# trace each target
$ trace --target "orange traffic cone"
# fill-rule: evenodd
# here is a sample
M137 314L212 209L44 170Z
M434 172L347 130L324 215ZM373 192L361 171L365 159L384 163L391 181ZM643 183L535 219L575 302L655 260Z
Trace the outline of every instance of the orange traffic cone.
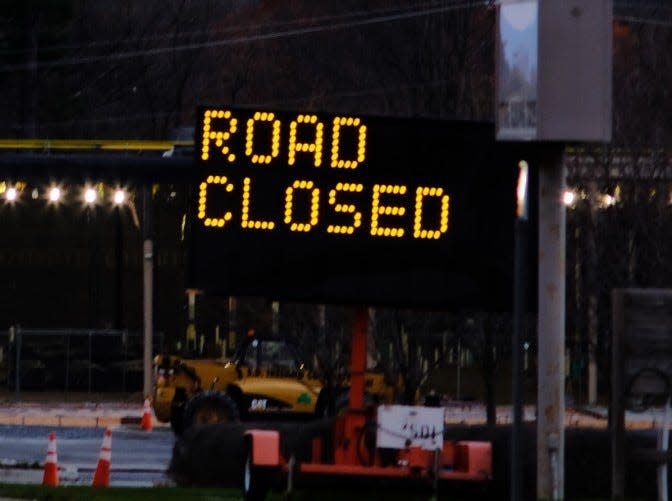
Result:
M149 399L145 398L143 406L143 412L142 416L141 425L142 430L147 431L151 433L153 425L152 412Z
M103 487L109 486L110 482L111 449L112 430L109 427L105 429L103 441L101 446L99 458L92 482L92 486Z
M48 445L43 477L43 485L58 486L59 482L58 466L57 461L56 436L53 432L48 435Z

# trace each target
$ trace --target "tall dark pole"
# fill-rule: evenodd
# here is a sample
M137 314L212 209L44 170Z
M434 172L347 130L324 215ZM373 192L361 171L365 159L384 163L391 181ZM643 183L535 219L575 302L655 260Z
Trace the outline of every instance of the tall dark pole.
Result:
M522 444L523 396L522 343L522 333L524 329L524 320L526 308L527 257L528 231L527 196L528 166L525 161L521 161L519 165L520 170L519 174L517 194L517 211L514 230L514 309L512 343L512 393L513 411L511 445L511 501L522 501Z
M114 327L118 330L122 328L123 308L123 301L124 297L123 290L124 279L123 240L123 228L121 214L121 209L118 205L115 209L115 270L116 274L115 287L115 316Z
M143 390L143 395L147 396L151 394L152 384L152 360L153 338L153 238L154 234L151 187L144 184L143 189L143 304Z
M95 247L94 226L92 210L92 206L88 205L85 207L86 221L86 228L88 240L87 243L87 249L89 258L88 283L88 327L93 328L97 327L97 300L96 285L97 253Z

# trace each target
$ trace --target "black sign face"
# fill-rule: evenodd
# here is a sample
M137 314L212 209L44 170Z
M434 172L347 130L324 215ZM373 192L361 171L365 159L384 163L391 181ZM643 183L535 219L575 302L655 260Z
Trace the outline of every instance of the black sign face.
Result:
M195 203L190 219L190 285L218 295L250 295L304 302L491 309L510 308L516 174L519 159L513 146L494 143L494 128L489 124L396 119L303 112L291 113L211 107L200 109L195 139L200 179L193 193Z

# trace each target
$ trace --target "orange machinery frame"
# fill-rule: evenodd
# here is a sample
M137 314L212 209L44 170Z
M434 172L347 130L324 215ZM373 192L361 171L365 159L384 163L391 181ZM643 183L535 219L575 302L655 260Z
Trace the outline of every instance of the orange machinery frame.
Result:
M268 469L279 469L290 476L296 472L302 475L311 475L353 477L404 478L435 482L439 480L488 481L492 475L492 446L490 442L444 440L442 449L434 451L426 450L419 447L409 447L397 451L395 465L384 465L377 448L372 457L369 449L363 450L361 436L372 418L369 411L364 408L364 374L366 366L368 313L366 307L358 307L353 329L351 364L351 388L349 400L349 408L343 411L336 417L333 436L333 456L330 462L322 462L322 442L320 438L313 439L311 461L294 465L293 460L287 461L280 452L280 436L278 431L250 429L246 433L246 439L251 442L253 466Z

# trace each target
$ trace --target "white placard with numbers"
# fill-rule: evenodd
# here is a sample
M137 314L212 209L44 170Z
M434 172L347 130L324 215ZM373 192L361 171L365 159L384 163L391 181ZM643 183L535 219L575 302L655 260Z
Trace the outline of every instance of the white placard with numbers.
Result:
M377 447L384 448L402 449L408 447L421 447L428 450L442 449L443 440L444 420L444 408L395 405L383 405L378 407L377 418Z

